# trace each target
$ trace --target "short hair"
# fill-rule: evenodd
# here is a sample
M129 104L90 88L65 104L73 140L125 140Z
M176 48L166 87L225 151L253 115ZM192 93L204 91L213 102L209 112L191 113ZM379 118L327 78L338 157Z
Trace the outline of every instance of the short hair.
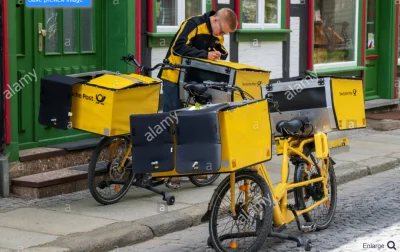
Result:
M227 23L229 27L232 31L236 31L238 24L237 16L233 10L229 8L223 8L219 10L218 10L216 14L222 21Z

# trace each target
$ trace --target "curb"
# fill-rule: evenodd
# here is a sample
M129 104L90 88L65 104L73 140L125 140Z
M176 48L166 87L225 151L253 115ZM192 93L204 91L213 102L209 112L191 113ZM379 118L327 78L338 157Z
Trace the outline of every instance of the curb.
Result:
M200 220L206 211L208 206L208 202L204 202L182 209L164 214L155 215L132 222L120 222L85 233L76 233L58 238L54 241L44 245L26 249L24 252L45 252L49 251L76 252L106 252L115 249L140 243L171 233L184 230L188 228L202 224ZM369 159L340 166L341 168L335 170L337 183L339 185L371 175L393 169L400 165L400 153L393 153L388 155Z

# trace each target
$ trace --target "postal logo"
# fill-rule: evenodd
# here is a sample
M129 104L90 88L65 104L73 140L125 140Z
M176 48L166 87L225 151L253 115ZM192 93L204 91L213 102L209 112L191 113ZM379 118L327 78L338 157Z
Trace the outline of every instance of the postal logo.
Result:
M242 82L242 85L245 86L260 86L262 83L262 81L258 81L256 82Z
M106 98L106 96L104 96L101 94L96 94L96 104L99 104L104 105L104 102Z
M339 92L340 97L341 96L349 96L347 95L352 96L356 96L357 94L357 90L355 89L351 90L353 91Z

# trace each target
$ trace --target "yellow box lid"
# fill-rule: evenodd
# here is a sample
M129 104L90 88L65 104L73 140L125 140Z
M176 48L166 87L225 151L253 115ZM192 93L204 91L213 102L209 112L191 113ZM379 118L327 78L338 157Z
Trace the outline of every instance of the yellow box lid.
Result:
M93 85L94 85L105 88L117 90L126 88L131 87L144 85L159 84L161 83L161 81L153 78L137 74L125 74L117 75L109 74L105 74L101 76L93 79L88 82L88 84Z
M268 72L270 73L271 71L259 68L255 66L246 64L233 62L229 61L221 60L217 61L199 58L185 57L186 58L200 61L209 63L215 65L219 65L234 69L243 70L252 70L264 72Z

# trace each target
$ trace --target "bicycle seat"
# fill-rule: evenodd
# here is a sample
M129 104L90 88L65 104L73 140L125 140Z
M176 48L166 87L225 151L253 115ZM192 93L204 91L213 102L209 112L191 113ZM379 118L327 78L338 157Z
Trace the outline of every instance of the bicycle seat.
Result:
M308 126L309 121L307 117L302 117L304 118L294 118L290 120L282 120L277 123L276 128L277 131L285 135L290 135L290 133L303 133L305 130L306 126Z
M203 95L207 89L207 87L205 85L197 83L193 84L186 84L184 87L184 89L188 91L197 95Z

